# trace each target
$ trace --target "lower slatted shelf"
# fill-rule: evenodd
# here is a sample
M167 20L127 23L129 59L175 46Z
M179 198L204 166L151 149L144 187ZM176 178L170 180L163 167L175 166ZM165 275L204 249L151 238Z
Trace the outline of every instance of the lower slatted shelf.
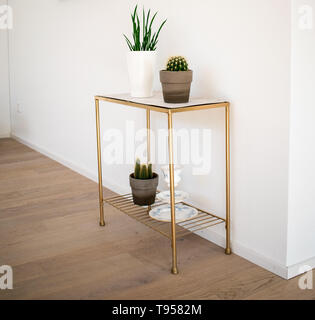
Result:
M138 206L133 203L132 194L127 194L125 195L120 195L108 198L104 200L104 202L116 208L127 215L136 220L140 222L170 239L171 239L171 227L169 222L162 222L152 219L149 215L149 207L144 207ZM184 204L192 207L198 210L198 215L192 219L181 222L176 224L176 237L180 238L197 231L203 230L222 223L225 223L225 219L219 217L215 215L194 207L188 204L184 203ZM153 208L165 204L157 199L155 204L150 207Z

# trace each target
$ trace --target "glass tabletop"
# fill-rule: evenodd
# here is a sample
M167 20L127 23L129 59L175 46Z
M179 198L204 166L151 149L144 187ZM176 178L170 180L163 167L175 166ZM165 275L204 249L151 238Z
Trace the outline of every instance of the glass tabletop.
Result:
M102 95L96 96L96 98L115 100L119 103L119 101L132 103L168 109L179 109L193 107L209 105L213 105L229 103L224 99L215 99L205 98L191 97L189 103L170 104L164 102L162 92L154 92L153 97L145 98L137 98L131 97L131 95L127 93L114 94Z

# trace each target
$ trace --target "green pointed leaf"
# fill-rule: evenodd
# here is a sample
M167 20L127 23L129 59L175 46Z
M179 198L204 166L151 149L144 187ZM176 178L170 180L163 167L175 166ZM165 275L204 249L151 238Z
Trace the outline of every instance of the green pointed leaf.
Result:
M130 41L124 33L124 36L128 45L130 50L133 51L133 47Z

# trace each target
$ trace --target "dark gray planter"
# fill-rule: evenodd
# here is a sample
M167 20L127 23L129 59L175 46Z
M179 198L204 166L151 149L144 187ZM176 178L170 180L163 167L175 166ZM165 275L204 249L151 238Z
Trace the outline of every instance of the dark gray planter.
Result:
M132 190L133 200L134 204L142 206L149 206L155 203L156 192L158 184L159 178L159 176L155 173L153 173L153 178L144 180L140 179L136 179L134 178L134 174L131 174L129 179L130 181L130 185Z
M172 71L160 70L160 80L162 85L164 101L167 103L187 103L189 100L190 90L191 84L193 77L193 70L183 71Z

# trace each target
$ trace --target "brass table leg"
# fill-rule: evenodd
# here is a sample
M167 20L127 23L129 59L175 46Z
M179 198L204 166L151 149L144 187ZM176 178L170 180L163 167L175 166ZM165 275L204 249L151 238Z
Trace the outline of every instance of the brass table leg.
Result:
M228 103L225 108L225 128L226 150L226 248L225 252L228 256L232 253L230 245L230 106Z
M176 227L175 208L174 185L174 168L173 145L173 134L172 113L170 109L168 112L168 128L169 132L168 136L169 154L169 159L170 181L170 187L171 209L171 218L172 250L172 268L171 272L174 274L178 274L177 264L176 241Z
M103 192L102 175L101 154L100 130L99 107L99 100L95 98L96 121L96 125L97 141L97 146L98 166L98 173L99 193L99 198L100 218L100 226L105 226L104 216L103 199Z
M147 162L149 163L151 160L151 142L150 129L151 131L150 124L150 109L146 109L146 113L147 131ZM148 206L148 211L147 209L148 215L151 210L151 206Z
M151 144L150 141L151 143L150 129L151 131L150 122L150 111L148 108L146 111L147 130L147 161L150 162L151 160Z

